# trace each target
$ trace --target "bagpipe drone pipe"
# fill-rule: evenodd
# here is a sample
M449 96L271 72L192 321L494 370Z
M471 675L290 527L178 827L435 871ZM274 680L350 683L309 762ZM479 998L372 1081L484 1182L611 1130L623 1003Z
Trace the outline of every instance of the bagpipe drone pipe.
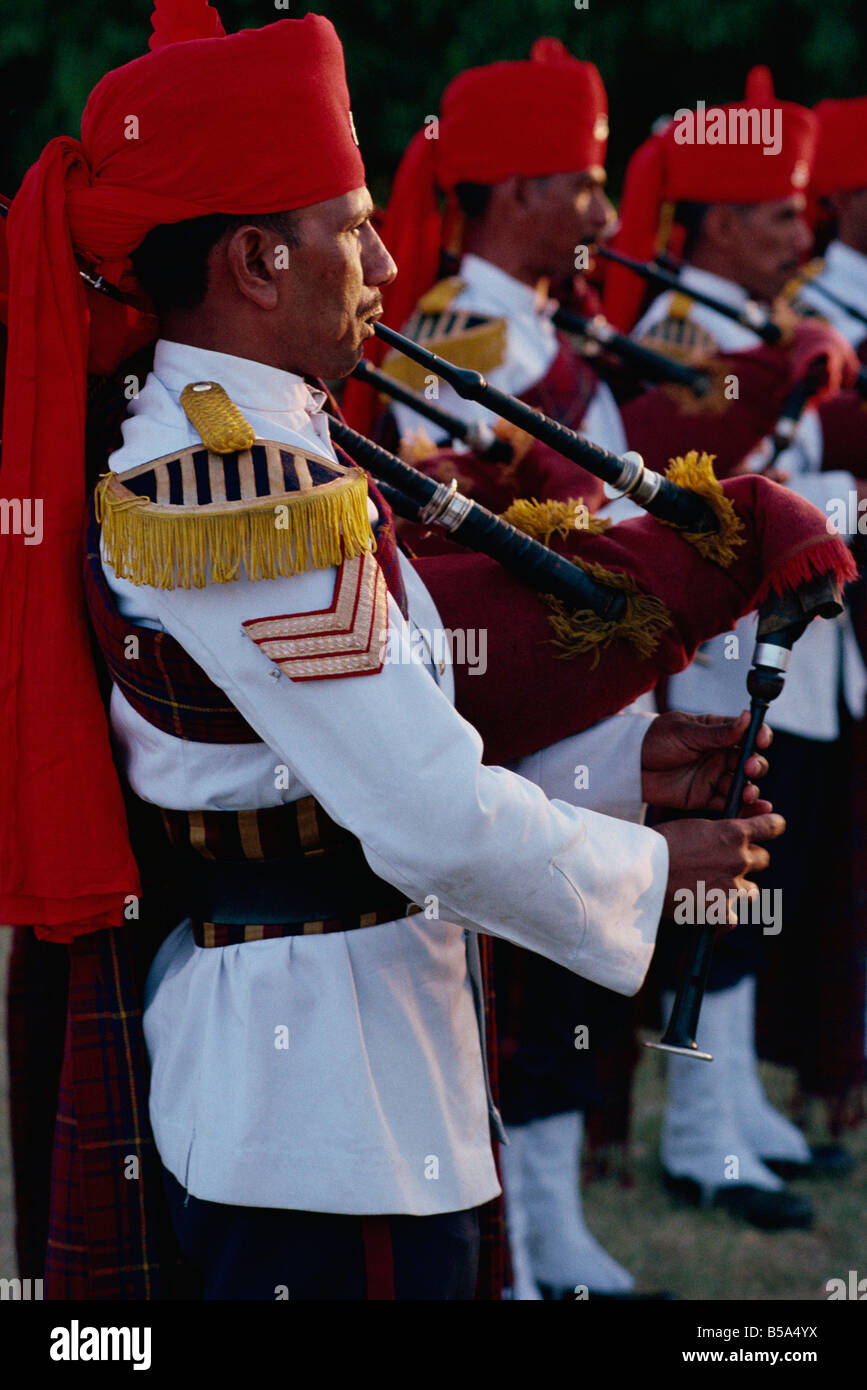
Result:
M355 460L397 490L390 499L413 517L424 507L427 525L446 518L451 541L478 545L466 523L473 511L483 531L524 532L543 549L580 570L593 587L569 597L534 548L535 577L509 572L507 556L462 549L414 559L415 566L432 595L445 630L486 630L486 670L455 664L456 707L481 733L488 763L508 762L576 733L619 711L666 676L685 668L702 642L733 627L738 618L766 603L772 607L784 597L800 618L839 612L839 586L856 575L850 551L818 509L770 480L751 475L718 482L709 459L695 454L671 462L663 496L674 492L678 513L691 512L692 521L683 526L645 516L609 527L568 503L521 503L499 519L335 421L332 435ZM832 588L817 593L811 582L827 576ZM607 454L608 467L622 467L622 460Z

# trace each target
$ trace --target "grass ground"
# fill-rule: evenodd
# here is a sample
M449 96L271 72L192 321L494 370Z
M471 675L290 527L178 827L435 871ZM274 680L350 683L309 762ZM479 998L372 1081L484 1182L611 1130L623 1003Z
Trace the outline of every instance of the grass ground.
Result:
M826 1300L825 1281L854 1269L867 1276L867 1126L843 1139L858 1162L854 1173L843 1181L797 1182L790 1186L813 1202L817 1217L812 1230L765 1234L736 1222L725 1214L676 1206L661 1187L658 1140L665 1090L662 1058L645 1050L638 1072L635 1099L633 1162L636 1186L625 1190L614 1178L595 1182L585 1190L585 1208L589 1226L608 1250L636 1275L640 1289L664 1288L688 1300ZM763 1065L762 1077L771 1100L783 1109L792 1085L792 1075L784 1069ZM828 1137L817 1129L807 1137L820 1142Z

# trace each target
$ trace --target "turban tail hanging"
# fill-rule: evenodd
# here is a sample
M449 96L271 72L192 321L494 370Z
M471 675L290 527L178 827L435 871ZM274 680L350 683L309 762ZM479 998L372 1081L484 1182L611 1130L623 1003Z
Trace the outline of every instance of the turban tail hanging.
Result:
M654 686L661 677L684 669L702 642L733 627L737 619L758 606L768 594L792 590L816 575L833 574L841 584L855 577L856 567L846 544L828 529L826 518L815 507L775 483L753 476L727 480L720 487L739 520L742 543L725 568L702 557L694 543L648 517L622 523L602 533L573 532L567 539L552 537L552 549L629 576L641 593L660 599L670 618L650 656L640 656L629 642L616 640L599 649L566 660L554 639L547 609L524 586L482 556L464 556L457 564L453 554L419 558L415 566L432 594L445 630L486 629L487 667L483 674L460 662L455 665L457 708L483 734L486 763L507 762L574 734L611 715ZM689 459L674 477L688 486Z
M158 7L152 52L106 75L90 96L83 116L81 140L54 138L27 174L9 213L9 350L4 421L3 496L44 507L41 544L11 535L0 550L0 587L8 599L0 608L0 782L0 921L40 925L60 939L121 922L126 898L138 891L138 873L128 844L123 805L90 653L80 578L80 551L85 504L84 438L87 371L113 371L129 352L157 334L152 316L84 290L78 264L135 293L128 256L153 227L215 212L243 213L291 210L339 196L365 184L364 169L353 130L340 41L328 19L313 15L223 37L214 10L196 3Z

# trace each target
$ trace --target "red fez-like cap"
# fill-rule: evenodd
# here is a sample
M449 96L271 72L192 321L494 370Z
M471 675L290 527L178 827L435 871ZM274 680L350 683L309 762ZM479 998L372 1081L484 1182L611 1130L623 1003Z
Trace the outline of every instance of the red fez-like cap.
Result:
M542 38L534 43L529 61L500 62L464 71L449 84L442 97L438 140L432 141L437 183L446 192L462 181L492 185L518 173L529 177L579 171L604 165L608 138L608 105L604 85L595 65L575 59L558 39Z
M867 186L867 96L843 100L823 100L813 109L819 122L819 136L811 191L816 198L825 197L835 192L859 189Z
M384 293L386 317L392 324L401 325L437 275L439 253L456 206L451 200L444 222L437 201L437 190L450 195L460 181L494 185L514 175L533 177L601 168L604 164L608 133L607 98L602 80L594 64L575 59L558 39L544 37L534 43L529 60L501 62L467 70L457 76L444 91L438 123L429 123L411 142L397 171L383 229L383 237L398 265L398 278Z
M778 201L807 190L815 153L818 123L809 108L775 99L767 69L754 69L748 78L746 101L676 113L668 125L638 148L628 164L620 210L621 229L614 243L618 249L644 261L665 248L671 223L670 210L678 201L749 204ZM606 269L605 312L624 331L633 325L643 293L642 283L632 273L613 264Z

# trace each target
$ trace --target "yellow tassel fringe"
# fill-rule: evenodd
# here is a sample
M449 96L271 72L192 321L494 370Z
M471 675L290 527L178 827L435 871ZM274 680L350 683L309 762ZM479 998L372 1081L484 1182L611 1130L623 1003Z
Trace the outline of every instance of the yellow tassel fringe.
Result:
M688 532L675 527L681 536L694 546L700 555L724 568L728 568L737 558L737 551L745 542L744 527L732 503L723 491L713 469L713 456L693 450L684 456L670 460L666 475L669 480L706 499L720 522L720 530L714 534Z
M621 571L613 571L600 564L569 556L570 561L601 584L626 593L626 612L620 622L604 621L590 610L576 610L551 595L542 595L549 610L555 643L564 659L594 651L593 667L598 664L601 650L616 638L628 641L641 658L650 658L656 649L663 631L671 626L671 619L663 601L640 592L634 578ZM577 529L591 534L605 532L611 524L608 520L590 516L582 500L539 502L533 499L517 499L502 515L503 519L547 546L555 533L564 538Z
M551 613L550 622L555 634L554 640L564 659L594 651L593 667L598 664L601 652L614 638L628 641L640 658L649 659L656 650L663 632L673 624L663 600L640 592L634 578L621 571L613 571L600 564L581 561L572 557L572 561L599 583L624 592L626 596L626 612L621 622L605 622L589 610L572 610L563 601L546 595L546 601Z
M279 496L209 512L204 509L158 506L148 499L122 497L112 490L113 475L103 476L96 489L96 515L101 524L105 556L118 578L163 589L203 587L208 583L235 582L243 571L250 580L270 579L334 566L371 548L372 536L367 508L367 479L361 471L338 486Z
M502 519L526 534L546 545L550 545L551 537L556 534L564 539L576 530L592 534L603 532L612 524L606 519L591 516L582 499L538 501L534 499L520 498L514 501L502 515Z

